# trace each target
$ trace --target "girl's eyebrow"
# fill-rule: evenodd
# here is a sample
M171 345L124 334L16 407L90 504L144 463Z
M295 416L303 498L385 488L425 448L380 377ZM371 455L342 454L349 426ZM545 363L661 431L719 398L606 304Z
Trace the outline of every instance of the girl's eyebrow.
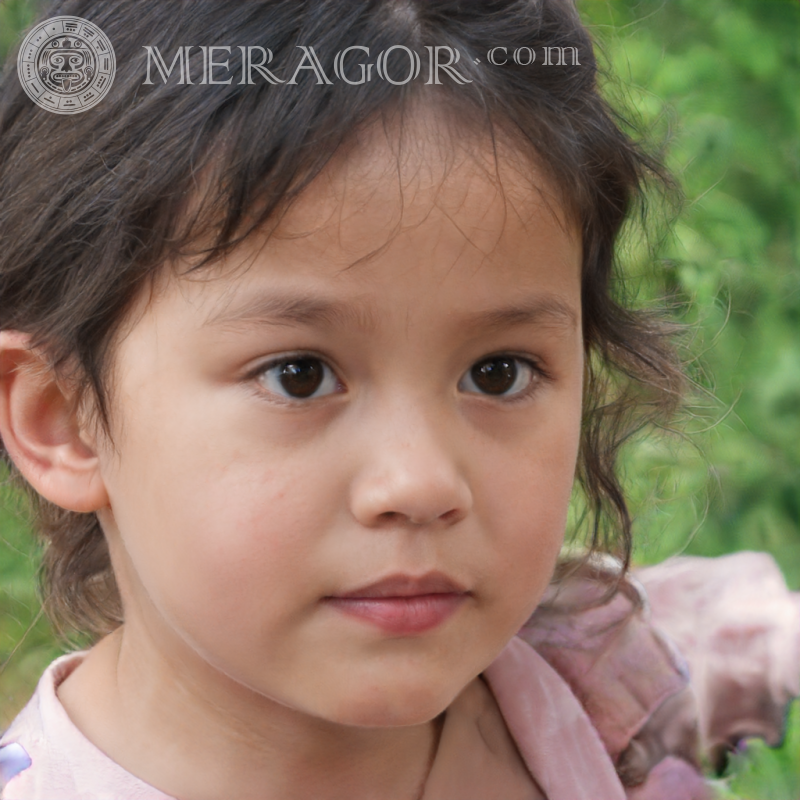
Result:
M503 328L527 325L544 325L561 327L571 330L578 329L579 315L572 305L556 295L548 295L535 298L519 304L513 304L486 311L482 311L468 316L464 320L465 324L490 331Z
M265 325L312 325L326 327L341 327L353 324L369 333L378 329L378 316L374 309L361 302L344 302L306 294L283 295L271 293L265 296L260 294L238 306L227 306L204 321L203 326L218 327L247 328ZM574 330L578 327L579 315L572 305L556 295L546 295L515 304L510 304L457 317L458 324L468 328L489 331L526 325L545 325Z
M371 309L363 304L347 303L307 294L282 295L272 292L266 295L259 294L239 306L226 307L203 322L203 326L244 328L268 324L275 325L307 325L311 324L333 327L354 323L368 332L374 331L377 327L377 318Z

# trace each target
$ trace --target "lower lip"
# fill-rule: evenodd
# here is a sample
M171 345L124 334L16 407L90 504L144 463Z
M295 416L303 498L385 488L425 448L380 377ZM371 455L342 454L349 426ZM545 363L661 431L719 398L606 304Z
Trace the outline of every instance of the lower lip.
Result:
M353 598L327 598L326 602L346 615L358 618L375 625L388 633L398 635L410 635L422 633L437 627L448 619L466 599L467 595L459 593L441 593L404 597Z

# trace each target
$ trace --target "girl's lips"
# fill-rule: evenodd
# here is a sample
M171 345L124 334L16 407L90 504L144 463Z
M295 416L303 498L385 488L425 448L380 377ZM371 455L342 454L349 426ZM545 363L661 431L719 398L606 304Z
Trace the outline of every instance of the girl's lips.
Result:
M338 595L325 598L325 602L345 614L361 619L395 635L409 635L418 634L435 628L452 615L470 594L460 584L441 573L430 573L419 578L403 575L396 575L361 588Z
M388 633L399 635L409 635L421 633L436 627L452 615L466 598L467 594L444 594L373 598L326 598L327 603L343 613L362 619L379 627Z

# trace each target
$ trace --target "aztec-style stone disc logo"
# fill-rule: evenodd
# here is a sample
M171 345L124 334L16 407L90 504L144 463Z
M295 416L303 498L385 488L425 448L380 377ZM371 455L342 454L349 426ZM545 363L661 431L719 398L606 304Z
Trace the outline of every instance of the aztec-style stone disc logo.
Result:
M27 95L39 106L57 114L76 114L87 110L98 104L108 92L113 82L116 66L114 50L109 40L97 26L82 18L70 16L58 16L42 22L27 35L20 48L17 65L20 81Z

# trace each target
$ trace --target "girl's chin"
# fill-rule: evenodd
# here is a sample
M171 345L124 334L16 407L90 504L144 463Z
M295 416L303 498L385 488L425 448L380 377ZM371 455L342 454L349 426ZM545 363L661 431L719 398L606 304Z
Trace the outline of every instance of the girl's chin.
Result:
M341 698L336 707L328 709L320 715L332 722L348 726L381 728L414 726L428 723L441 714L452 702L463 687L448 687L449 691L433 692L430 686L420 686L416 692L407 685L401 688L393 686L379 697L374 696Z

